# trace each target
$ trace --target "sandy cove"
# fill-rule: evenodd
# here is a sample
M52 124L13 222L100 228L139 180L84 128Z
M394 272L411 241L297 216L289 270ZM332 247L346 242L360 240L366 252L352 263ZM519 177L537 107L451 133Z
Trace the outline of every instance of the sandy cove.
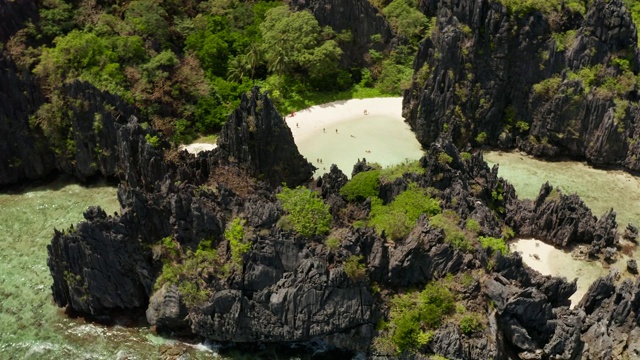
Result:
M318 132L325 128L327 132L335 133L336 129L340 130L340 123L347 122L365 116L365 109L368 115L392 118L404 123L401 112L402 106L402 97L396 97L392 98L378 98L356 99L346 100L313 106L286 116L285 120L290 129L297 143L304 141Z
M337 128L339 132L339 123L348 122L356 118L360 118L364 115L366 109L367 115L382 116L404 122L401 114L402 104L402 97L395 97L393 98L378 98L356 99L338 101L314 106L301 110L285 116L285 121L291 130L294 138L297 142L301 142L307 139L323 128L328 132L334 132ZM194 143L187 145L181 145L179 150L187 150L189 153L196 154L202 151L206 151L213 150L216 146L215 144L203 143Z

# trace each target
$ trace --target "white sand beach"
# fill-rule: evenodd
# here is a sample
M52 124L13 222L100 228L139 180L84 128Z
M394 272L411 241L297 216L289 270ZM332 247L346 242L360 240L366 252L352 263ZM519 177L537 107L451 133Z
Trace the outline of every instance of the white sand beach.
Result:
M193 144L184 145L180 145L179 148L180 151L185 150L190 153L193 154L197 154L200 152L205 151L209 151L215 149L217 146L217 144L203 143L191 143Z
M404 123L401 112L402 110L402 97L396 97L394 98L378 98L356 99L346 100L313 106L286 116L286 122L290 128L296 141L304 141L323 129L330 133L335 133L336 129L340 130L340 124L368 116L373 117L386 117Z
M329 171L331 164L335 164L349 177L353 166L359 159L365 158L369 162L376 162L383 166L393 165L406 159L417 160L423 155L423 151L415 136L402 117L402 98L374 98L339 101L315 106L287 115L285 120L291 130L300 152L318 169L314 176L319 176Z
M576 305L582 298L592 283L600 277L608 275L609 271L603 267L599 262L581 260L573 258L571 254L563 251L536 239L518 239L509 243L509 249L513 252L520 252L525 264L544 275L566 277L568 281L572 281L577 277L577 291L570 298L572 307Z

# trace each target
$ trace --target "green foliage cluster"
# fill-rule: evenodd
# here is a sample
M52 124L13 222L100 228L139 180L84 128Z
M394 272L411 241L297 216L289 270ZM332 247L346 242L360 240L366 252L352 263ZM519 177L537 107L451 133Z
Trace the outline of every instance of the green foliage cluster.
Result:
M415 0L394 0L389 5L382 9L382 13L386 16L391 26L398 35L406 37L415 42L421 41L430 29L430 20L422 12L418 10L418 2Z
M160 140L157 135L151 136L153 135L147 134L145 136L146 141L153 147L158 147L160 144Z
M469 231L474 234L478 234L481 230L482 229L480 225L477 220L471 219L467 219L466 223L465 224L465 229Z
M480 236L479 241L482 247L486 250L490 249L490 253L494 253L500 251L504 255L508 254L509 250L504 238L497 238L486 236Z
M361 201L366 199L369 197L377 197L380 183L380 170L371 170L369 171L361 172L352 177L340 190L340 194L349 201Z
M361 256L352 255L345 261L344 266L344 270L347 275L352 279L357 281L366 278L366 268L364 263L362 263L363 257Z
M559 88L563 80L557 75L553 76L533 85L533 89L534 93L548 100L552 98L556 95Z
M577 34L577 30L568 30L564 32L554 33L552 35L555 41L557 51L571 50L572 47Z
M478 332L482 331L484 329L484 325L482 321L482 315L475 313L465 314L459 321L459 326L462 332L467 335Z
M473 250L472 241L473 239L473 235L468 234L458 226L460 219L456 213L450 210L447 210L430 218L429 223L435 227L443 230L445 235L445 241L458 249L465 251L469 251Z
M300 187L293 189L284 187L282 191L276 195L280 201L283 208L288 214L284 216L279 223L283 228L290 228L294 230L299 234L306 237L325 234L330 231L331 217L328 206L317 193L306 188Z
M477 143L481 145L485 143L487 139L487 135L485 132L481 132L476 136L475 140Z
M30 25L8 42L7 50L19 65L34 72L42 85L47 101L33 118L32 125L43 129L58 154L71 157L76 150L70 132L69 109L73 99L68 98L63 90L64 84L79 80L88 82L102 90L116 94L135 106L152 125L175 143L190 142L199 135L219 131L229 114L238 104L240 95L256 84L269 91L280 111L286 113L320 103L344 99L396 95L410 83L412 61L415 47L398 46L389 54L385 53L369 68L346 69L340 62L342 55L339 45L351 42L352 35L347 31L338 34L328 27L321 27L309 11L292 12L282 0L212 0L185 2L150 0L123 0L111 5L95 0L44 0L39 8L39 21ZM396 4L389 4L389 12L403 30L420 40L428 26L413 0L397 0ZM371 38L380 42L382 37Z
M450 164L453 160L453 159L451 156L444 152L440 152L437 157L437 160L440 165L443 166Z
M381 182L391 182L398 178L402 177L406 173L420 174L424 174L425 170L420 164L419 160L412 161L406 160L398 164L384 168L379 172L379 178Z
M375 228L380 233L384 231L387 236L394 240L400 239L408 234L415 226L416 220L424 213L431 217L441 212L439 201L431 197L426 189L421 188L412 183L407 190L398 195L393 201L388 204L384 205L381 199L377 198L373 198L371 208L369 225Z
M240 218L234 218L228 225L224 233L224 237L229 243L231 251L231 257L232 265L238 268L242 268L243 259L243 255L248 252L252 245L251 239L246 239L244 226L246 222Z
M422 292L416 291L394 296L391 302L389 322L385 327L385 335L391 342L397 353L410 352L416 351L423 345L427 344L433 336L433 331L441 325L448 315L453 314L455 310L455 299L453 294L443 285L436 283L429 283Z
M589 67L583 67L576 71L571 71L567 73L567 79L572 80L580 80L586 93L592 93L602 98L609 99L625 97L629 93L638 88L640 80L630 69L629 60L624 58L613 58L609 66L599 64Z
M510 12L521 16L529 14L533 12L538 11L546 15L562 12L565 9L582 14L585 14L591 0L569 0L565 1L559 0L499 0Z
M160 244L163 252L163 268L154 285L156 291L166 284L176 285L185 304L190 307L200 304L208 299L211 294L207 284L204 279L211 275L220 276L224 276L227 272L218 255L217 250L211 247L211 241L202 241L195 253L190 250L183 252L170 236L161 240Z

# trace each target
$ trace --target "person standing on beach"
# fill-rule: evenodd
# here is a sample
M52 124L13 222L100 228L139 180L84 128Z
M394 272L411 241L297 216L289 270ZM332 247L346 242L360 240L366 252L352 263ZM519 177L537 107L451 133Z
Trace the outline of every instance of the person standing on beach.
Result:
M338 129L336 129L336 135L338 133Z

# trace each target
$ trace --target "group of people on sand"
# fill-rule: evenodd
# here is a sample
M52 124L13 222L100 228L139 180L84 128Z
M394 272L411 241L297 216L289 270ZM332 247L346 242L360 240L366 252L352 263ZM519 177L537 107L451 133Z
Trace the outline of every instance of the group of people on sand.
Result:
M295 112L291 112L289 116L289 117L293 117L295 116ZM368 115L368 112L365 108L364 111L364 115ZM300 123L296 122L296 128L299 128L299 124ZM323 129L323 133L326 133L326 129L324 127ZM338 132L338 129L336 127L335 131L337 135ZM351 135L351 137L356 137L352 135ZM285 119L286 121L286 116Z
M316 162L319 163L323 163L323 160L321 158L317 158Z

